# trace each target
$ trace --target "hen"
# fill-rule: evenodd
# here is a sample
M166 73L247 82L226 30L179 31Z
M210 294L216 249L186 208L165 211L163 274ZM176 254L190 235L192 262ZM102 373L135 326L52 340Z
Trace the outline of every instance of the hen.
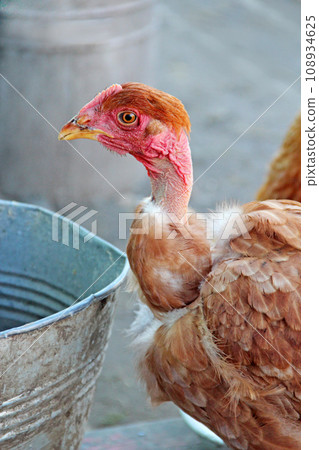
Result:
M172 401L184 411L207 426L222 438L229 447L240 449L297 449L300 444L300 203L290 200L254 202L239 207L229 208L205 221L202 216L187 211L193 181L191 156L188 140L190 120L181 102L168 94L138 83L111 86L100 93L61 129L59 139L87 138L97 140L107 148L120 154L131 154L145 166L151 181L152 196L142 201L137 209L127 250L128 257L143 303L134 327L140 360L139 369L153 403Z
M300 113L295 119L288 131L283 142L278 154L272 162L270 168L266 181L257 194L257 200L276 199L289 199L301 202L301 118Z

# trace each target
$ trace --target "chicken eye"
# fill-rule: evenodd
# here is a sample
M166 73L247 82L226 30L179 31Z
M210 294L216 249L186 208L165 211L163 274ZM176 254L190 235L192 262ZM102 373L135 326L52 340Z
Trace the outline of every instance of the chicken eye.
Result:
M118 114L118 118L119 122L125 125L130 125L135 123L137 119L137 115L135 113L131 112L122 112Z

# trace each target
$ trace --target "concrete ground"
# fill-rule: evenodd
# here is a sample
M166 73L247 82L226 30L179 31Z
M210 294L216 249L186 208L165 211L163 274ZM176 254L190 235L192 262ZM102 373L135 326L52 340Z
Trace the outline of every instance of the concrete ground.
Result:
M269 163L283 138L284 134L300 107L300 63L299 59L300 37L300 2L296 0L230 0L223 2L208 0L159 0L157 4L157 34L156 87L165 90L182 99L189 112L192 123L191 146L193 155L195 183L191 203L196 210L204 212L223 201L233 201L246 202L252 200L265 175ZM122 292L119 297L113 330L102 373L98 382L94 402L89 421L89 429L114 425L179 416L176 408L169 404L153 409L147 401L144 389L139 386L134 368L134 359L125 332L134 318L134 304L129 294ZM136 162L136 177L132 177L130 189L123 193L127 200L122 200L116 193L108 192L108 201L100 215L98 234L125 250L126 241L118 239L118 211L133 211L140 198L148 194L150 190L147 177ZM127 167L127 161L119 160L117 173L104 174L116 185L116 180ZM213 164L226 149L225 154ZM101 180L101 189L105 186Z
M106 427L99 430L88 431L85 436L81 446L81 450L135 450L139 449L148 450L170 449L199 450L219 450L226 449L226 446L220 443L214 443L194 433L186 424L183 420L174 418L154 421L139 422L123 426Z

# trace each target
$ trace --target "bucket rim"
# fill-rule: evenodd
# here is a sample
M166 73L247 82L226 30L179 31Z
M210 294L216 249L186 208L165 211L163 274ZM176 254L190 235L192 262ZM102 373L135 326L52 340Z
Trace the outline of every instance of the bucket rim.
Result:
M100 290L88 296L82 300L73 304L70 306L58 312L32 322L30 322L20 326L11 328L0 332L0 339L37 330L74 315L86 308L92 303L103 300L116 290L123 282L130 268L126 253L122 251L112 244L98 236L94 236L94 240L104 245L106 245L118 255L118 260L125 258L124 265L120 274L109 284ZM17 207L40 212L51 217L54 213L46 208L32 204L8 200L0 199L0 206ZM71 219L63 218L72 224L74 223ZM86 230L85 227L79 226L80 229Z

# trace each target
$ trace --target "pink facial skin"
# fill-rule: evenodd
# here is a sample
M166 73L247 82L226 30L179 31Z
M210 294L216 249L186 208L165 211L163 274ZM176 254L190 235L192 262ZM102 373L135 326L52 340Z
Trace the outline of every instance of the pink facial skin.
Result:
M175 131L162 124L159 134L150 134L147 129L148 126L153 119L133 108L128 109L123 107L113 110L102 111L100 105L92 102L81 109L77 117L85 117L85 126L94 129L98 129L104 131L112 137L101 134L97 136L98 141L110 150L114 151L121 155L130 154L143 163L148 172L149 176L153 177L160 172L154 165L154 159L158 158L162 159L166 158L173 163L179 175L186 181L192 170L190 159L188 157L189 151L187 135L183 131L177 138ZM118 114L127 111L135 113L138 119L133 124L125 125L120 122L118 118Z
M109 95L116 95L117 90L123 89L119 85L115 85L104 91L83 107L75 119L85 127L103 131L108 134L97 134L97 140L107 148L121 155L130 154L144 165L151 179L153 196L168 210L172 209L172 204L176 210L177 197L181 199L178 206L181 211L187 209L192 183L192 164L187 135L183 130L177 135L174 129L132 107L120 107L113 109L107 109L103 106L103 102L108 95L108 90L112 88L113 92ZM132 112L137 116L137 120L131 124L122 124L117 115L123 112Z

